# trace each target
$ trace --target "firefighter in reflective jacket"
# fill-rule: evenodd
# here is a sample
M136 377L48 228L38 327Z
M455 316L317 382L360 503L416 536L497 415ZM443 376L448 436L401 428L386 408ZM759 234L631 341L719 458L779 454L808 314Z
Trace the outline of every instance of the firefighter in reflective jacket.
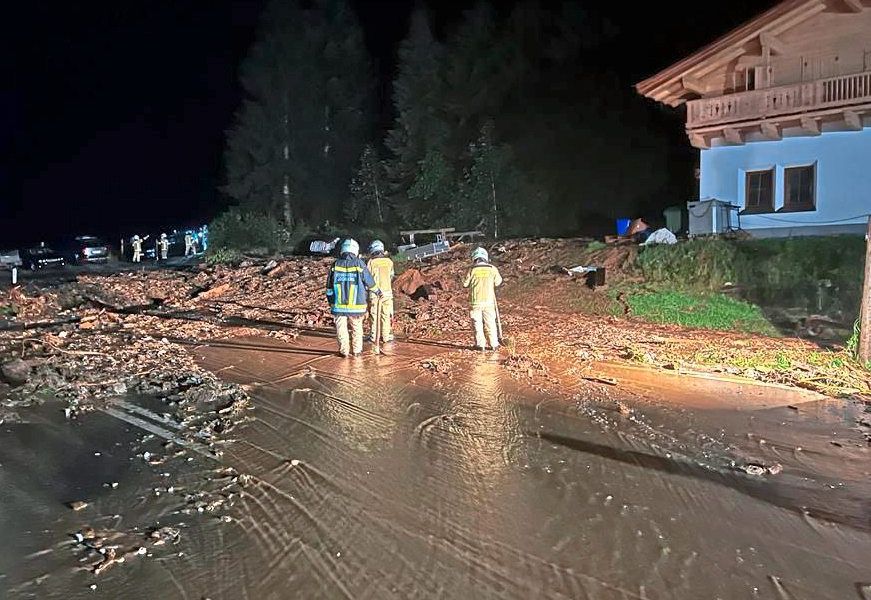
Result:
M496 351L499 347L499 339L497 325L495 287L501 285L502 278L497 268L490 263L487 251L482 248L477 248L472 252L473 265L464 279L464 287L470 289L470 314L473 324L475 336L475 344L478 350L486 350L488 339L492 349Z
M159 260L168 260L169 241L166 233L161 233L158 243L159 255Z
M143 239L138 235L134 235L131 241L131 246L133 253L132 258L132 262L137 263L141 262L141 260L143 253L143 244L150 236L146 235Z
M326 285L326 293L335 322L340 355L346 357L352 354L356 356L362 354L363 344L363 320L367 310L367 292L371 292L380 297L381 293L367 267L359 257L359 245L354 239L345 239L342 244L340 250L341 255L330 268ZM349 326L351 339L349 341Z
M184 239L185 245L185 257L196 254L195 238L191 232L186 232Z
M374 294L370 295L370 304L369 309L372 329L370 335L370 341L375 342L375 334L374 329L377 320L380 331L380 341L387 343L393 341L392 327L393 305L392 280L395 274L393 261L386 254L384 243L379 240L375 240L369 245L370 258L367 264L367 268L374 278L377 288L383 294L379 297Z

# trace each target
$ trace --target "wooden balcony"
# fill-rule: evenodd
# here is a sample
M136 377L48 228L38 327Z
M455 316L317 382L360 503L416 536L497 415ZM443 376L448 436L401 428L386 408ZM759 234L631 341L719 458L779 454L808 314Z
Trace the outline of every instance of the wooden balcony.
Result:
M687 102L687 126L688 131L712 127L736 125L746 121L757 121L831 109L845 108L871 102L871 70L861 73L834 77L789 85L694 100Z

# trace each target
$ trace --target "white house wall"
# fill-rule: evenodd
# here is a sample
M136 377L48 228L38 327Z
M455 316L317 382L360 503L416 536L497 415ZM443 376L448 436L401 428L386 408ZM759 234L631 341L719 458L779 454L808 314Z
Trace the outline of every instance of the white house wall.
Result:
M784 207L784 168L816 164L816 210L809 212L792 212L740 215L741 228L761 236L801 235L863 232L871 208L871 127L860 131L830 132L814 137L798 137L769 142L755 142L737 146L719 146L701 151L700 198L725 200L744 208L746 172L774 168L774 206L776 211Z

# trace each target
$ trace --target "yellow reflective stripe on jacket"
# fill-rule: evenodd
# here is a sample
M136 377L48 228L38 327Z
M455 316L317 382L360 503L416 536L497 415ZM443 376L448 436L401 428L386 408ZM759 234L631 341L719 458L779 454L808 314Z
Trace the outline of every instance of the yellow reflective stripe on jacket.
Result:
M343 272L347 273L354 272L362 272L362 267L357 266L349 267L338 266L334 266L333 269L336 272Z
M337 303L332 307L335 309L343 310L360 311L365 312L369 306L366 304L354 304L350 303L346 304L341 303Z

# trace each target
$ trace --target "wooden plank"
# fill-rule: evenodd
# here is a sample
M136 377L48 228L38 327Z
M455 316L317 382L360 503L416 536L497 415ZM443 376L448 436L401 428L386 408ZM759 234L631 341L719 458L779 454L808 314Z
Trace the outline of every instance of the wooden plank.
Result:
M800 123L803 131L805 135L817 136L821 134L820 119L804 117L802 117Z
M863 129L862 117L858 112L848 110L844 112L844 121L848 129L854 131L859 131Z
M472 237L482 237L485 235L483 232L475 230L476 231L469 231L449 233L445 234L447 238L459 238L467 236Z
M765 48L770 49L771 53L780 55L788 53L788 47L776 36L767 32L762 32L759 37L760 43L763 48L763 53Z
M706 136L692 132L688 132L689 139L692 146L699 149L710 149L710 140Z
M728 142L733 144L740 145L744 144L744 138L742 132L738 129L730 127L727 127L723 129L724 137Z
M840 0L843 6L848 12L857 13L861 13L864 7L861 0Z
M862 294L860 320L860 336L858 352L859 359L862 364L868 364L871 360L871 216L869 216L868 221L866 237L866 248L863 289Z
M400 235L432 234L439 233L447 233L454 232L455 228L451 227L449 228L426 229L424 230L417 230L399 231Z
M782 140L782 130L779 124L773 123L762 123L760 127L761 132L763 136L766 140Z
M682 85L686 90L699 95L704 95L706 92L706 87L704 83L700 80L694 77L688 76L682 77Z

